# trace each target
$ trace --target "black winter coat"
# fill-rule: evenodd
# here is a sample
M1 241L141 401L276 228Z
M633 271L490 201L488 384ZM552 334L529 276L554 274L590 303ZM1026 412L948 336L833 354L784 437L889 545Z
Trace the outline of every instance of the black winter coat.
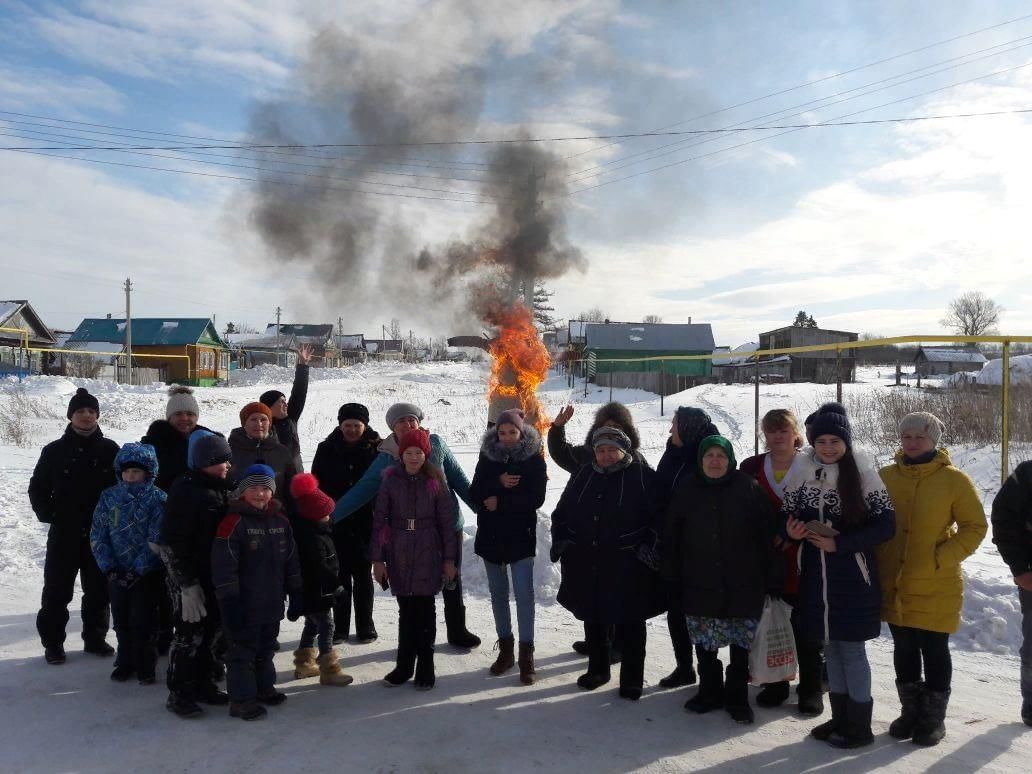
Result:
M227 512L231 482L227 479L214 478L196 470L189 470L174 482L166 500L159 540L163 547L162 555L171 577L180 588L199 583L208 595L213 593L210 571L211 550L217 528Z
M298 429L298 424L306 404L309 379L309 366L298 363L295 369L295 375L287 405L287 417L282 419L276 419L272 421L272 429L277 440L290 451L293 468L297 472L304 472Z
M166 420L155 420L149 427L145 436L141 437L141 442L155 447L158 461L158 472L155 482L156 486L167 493L176 479L188 470L188 450L189 436L184 436ZM193 432L200 430L214 432L198 424Z
M663 568L670 592L677 595L681 609L686 615L716 618L760 618L767 593L780 594L783 586L783 559L773 546L777 527L777 510L755 480L747 474L736 470L725 480L718 483L707 483L696 469L682 477L671 498L666 516L668 533L664 542Z
M367 427L365 434L357 444L347 444L339 429L333 430L317 447L311 471L318 478L320 489L335 501L340 499L360 480L379 453L378 448L381 439L375 431ZM362 547L362 555L366 553L372 528L374 500L362 506L347 518L335 523L334 534L340 539L357 540Z
M653 617L665 609L660 575L646 567L637 557L638 545L651 541L653 521L647 493L655 472L635 460L625 468L604 475L590 465L584 466L569 481L552 516L552 539L554 547L563 547L561 558L562 578L557 601L581 621L606 624L629 623Z
M101 493L117 482L113 461L120 446L104 436L99 427L89 436L80 436L69 423L62 437L44 447L29 482L28 493L31 505L39 521L58 526L81 529L84 535L89 533L95 509Z
M1001 556L1014 577L1032 571L1032 461L1026 461L1016 467L994 499L992 506L991 520L993 541L997 546Z
M339 573L340 569L333 537L333 521L319 522L296 517L291 521L298 550L302 579L303 603L303 611L306 615L326 611L332 608L336 591L340 586Z
M526 425L520 442L511 452L498 443L497 430L493 428L485 434L480 455L470 487L470 499L476 504L477 526L474 551L486 561L497 564L508 564L536 555L537 510L544 504L547 480L546 464L541 453L541 436L533 426ZM522 479L516 487L508 489L501 485L500 476L504 473L519 475ZM495 511L489 511L482 502L490 496L497 496L498 503Z
M231 600L240 602L246 626L277 623L284 618L284 597L302 588L297 549L291 525L278 501L273 499L264 512L253 509L241 500L231 501L228 514L219 525L212 548L210 563L216 596L221 604Z
M232 466L230 477L235 485L242 479L247 468L254 464L264 464L272 468L276 474L276 498L289 505L289 483L294 474L299 471L294 467L294 459L289 449L280 443L271 434L260 441L250 438L240 426L231 432L228 441L232 454Z

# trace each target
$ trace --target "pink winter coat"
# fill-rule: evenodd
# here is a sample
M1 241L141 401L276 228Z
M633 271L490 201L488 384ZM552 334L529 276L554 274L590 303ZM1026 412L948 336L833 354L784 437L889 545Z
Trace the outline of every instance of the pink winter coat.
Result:
M421 474L409 475L400 464L392 464L384 472L375 507L372 537L369 548L369 560L385 562L392 593L396 596L434 596L442 589L443 561L457 559L458 543L454 525L454 504L448 489L434 479Z

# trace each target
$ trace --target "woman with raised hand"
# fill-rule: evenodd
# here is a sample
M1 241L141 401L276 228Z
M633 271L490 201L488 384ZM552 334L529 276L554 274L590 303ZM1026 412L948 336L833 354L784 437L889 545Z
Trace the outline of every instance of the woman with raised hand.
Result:
M785 536L799 543L800 588L799 605L804 637L823 640L828 673L832 719L812 729L810 734L839 748L855 748L873 743L871 673L864 643L880 635L881 594L874 547L892 538L895 531L895 516L891 500L873 463L853 452L851 427L844 407L835 402L822 405L813 417L810 430L815 448L801 459L786 479L782 513L786 516Z
M896 684L902 715L890 725L889 735L924 746L935 746L946 735L944 722L951 690L952 663L949 648L949 635L958 631L963 600L962 561L973 553L986 535L988 524L975 486L967 475L953 466L948 451L939 446L945 426L935 415L919 411L904 416L899 425L901 445L893 463L880 471L896 509L897 535L878 546L877 553L882 596L882 619L888 623L893 637Z

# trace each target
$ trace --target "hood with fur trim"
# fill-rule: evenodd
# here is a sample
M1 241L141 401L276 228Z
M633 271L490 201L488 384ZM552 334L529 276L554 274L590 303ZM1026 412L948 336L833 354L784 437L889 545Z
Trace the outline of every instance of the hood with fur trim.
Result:
M540 434L537 429L528 423L524 427L519 443L514 448L506 448L498 440L496 427L486 431L482 439L481 452L489 459L496 462L505 462L512 461L519 462L541 453L542 441Z
M630 438L633 450L637 450L640 445L640 438L633 421L630 411L624 404L617 402L610 402L599 408L595 415L594 421L586 436L585 445L590 447L592 443L592 437L595 431L607 422L613 422Z

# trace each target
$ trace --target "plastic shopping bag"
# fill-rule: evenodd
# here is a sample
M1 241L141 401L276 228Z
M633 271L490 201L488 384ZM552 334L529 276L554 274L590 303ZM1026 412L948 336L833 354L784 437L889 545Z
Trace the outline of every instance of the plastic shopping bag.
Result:
M791 606L783 600L766 597L761 619L758 624L749 657L750 681L754 684L763 684L791 680L795 677L797 668L797 652L791 622Z

